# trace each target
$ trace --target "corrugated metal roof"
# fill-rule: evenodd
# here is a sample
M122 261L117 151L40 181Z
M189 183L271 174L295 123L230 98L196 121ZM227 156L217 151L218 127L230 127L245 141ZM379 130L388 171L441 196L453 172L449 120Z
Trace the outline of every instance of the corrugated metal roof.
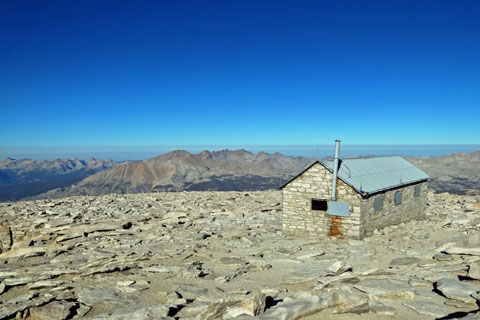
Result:
M428 175L406 160L398 156L389 156L387 157L374 157L362 158L342 159L340 165L338 172L338 177L357 191L363 194L370 194L412 183L428 179ZM320 161L328 170L333 171L333 160L322 160Z

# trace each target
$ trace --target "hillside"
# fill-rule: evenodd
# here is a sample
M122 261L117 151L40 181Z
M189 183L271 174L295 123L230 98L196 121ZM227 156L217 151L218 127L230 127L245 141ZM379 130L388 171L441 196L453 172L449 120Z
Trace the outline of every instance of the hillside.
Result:
M261 152L254 154L244 150L229 151L225 150L214 152L204 151L197 154L192 154L186 151L176 150L156 157L139 162L126 163L91 176L70 187L51 191L41 196L54 197L60 197L74 195L95 195L112 193L131 193L159 191L206 190L221 190L225 191L240 190L258 190L276 188L291 177L297 174L303 168L313 160L302 157L287 157L278 153L272 154Z
M437 192L445 192L457 194L472 194L479 193L480 187L480 150L472 153L458 153L437 157L404 157L431 176L433 178L429 183L430 188Z
M0 162L0 201L30 198L56 198L74 195L98 195L112 193L129 193L171 191L200 191L207 190L232 191L276 189L316 159L301 157L289 157L278 153L272 154L261 152L254 154L244 150L223 150L215 152L204 151L197 154L192 154L186 151L176 150L144 161L119 163L109 160L88 159L84 161L76 159L59 159L51 161L17 160L8 158ZM445 192L457 194L475 194L480 192L480 151L470 153L459 153L436 157L404 157L433 177L428 186L435 192Z
M115 167L118 163L111 160L99 160L92 158L85 160L81 160L77 158L71 159L58 159L51 161L47 160L43 161L24 159L17 160L9 158L0 161L0 201L17 200L42 193L52 189L69 186L91 175L100 171Z

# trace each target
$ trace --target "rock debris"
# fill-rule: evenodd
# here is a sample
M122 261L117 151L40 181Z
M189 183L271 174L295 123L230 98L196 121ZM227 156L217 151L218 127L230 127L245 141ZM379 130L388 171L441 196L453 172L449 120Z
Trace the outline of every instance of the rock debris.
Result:
M387 317L394 319L480 318L480 196L464 196L428 193L427 219L376 230L372 236L360 241L341 238L318 239L285 237L281 231L281 193L277 191L231 192L209 192L205 191L69 197L61 199L0 203L0 319L251 319L353 319L363 319Z

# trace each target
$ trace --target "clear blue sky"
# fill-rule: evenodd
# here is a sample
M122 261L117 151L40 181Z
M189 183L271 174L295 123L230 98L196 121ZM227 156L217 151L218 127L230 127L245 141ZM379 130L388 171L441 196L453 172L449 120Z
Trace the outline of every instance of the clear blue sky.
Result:
M480 1L191 1L62 1L0 1L0 148L38 146L244 145L325 144L339 138L350 144L479 144L480 138Z

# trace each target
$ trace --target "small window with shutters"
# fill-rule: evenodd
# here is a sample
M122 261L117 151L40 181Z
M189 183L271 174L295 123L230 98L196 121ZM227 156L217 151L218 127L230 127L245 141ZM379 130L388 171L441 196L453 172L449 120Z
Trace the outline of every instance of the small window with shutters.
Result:
M375 212L380 211L383 207L383 196L381 196L377 197L374 201L374 210Z
M394 201L395 205L400 205L402 202L402 192L400 191L396 191L394 195Z
M420 195L421 188L420 185L416 185L414 188L414 195L415 197L419 197Z

